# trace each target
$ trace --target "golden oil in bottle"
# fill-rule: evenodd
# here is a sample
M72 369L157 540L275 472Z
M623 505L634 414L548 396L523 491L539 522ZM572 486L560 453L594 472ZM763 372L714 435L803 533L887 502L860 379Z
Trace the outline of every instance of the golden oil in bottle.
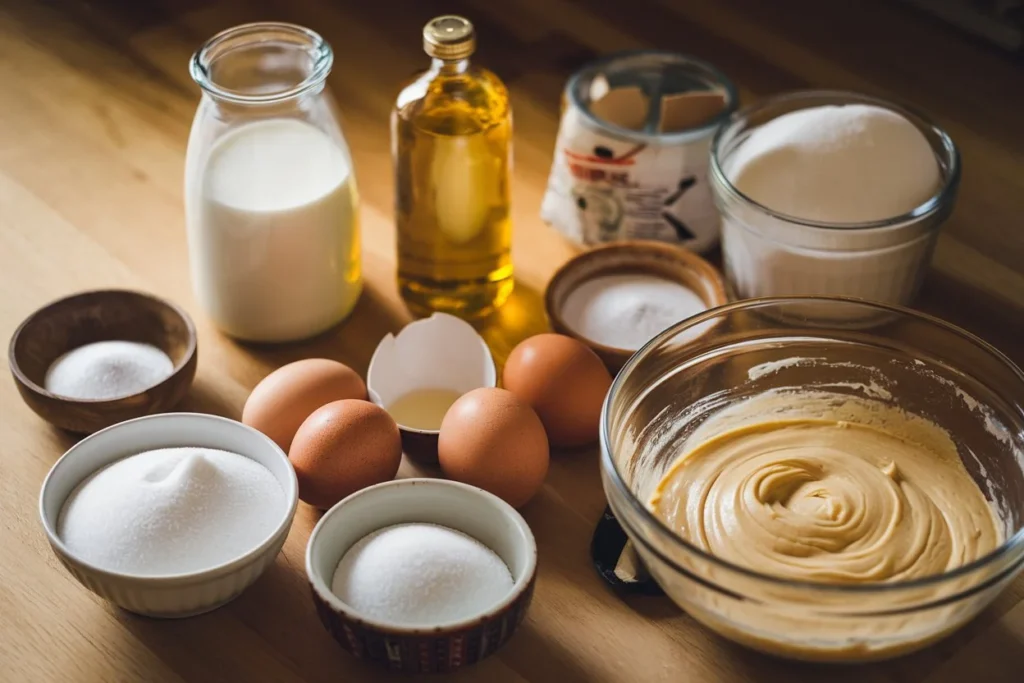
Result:
M465 18L444 15L433 20L424 27L424 49L432 58L431 68L402 89L392 113L392 154L395 167L398 277L399 291L411 310L420 316L438 310L467 318L484 317L505 302L512 290L510 198L511 145L511 111L506 87L493 73L468 63L475 46L473 27Z

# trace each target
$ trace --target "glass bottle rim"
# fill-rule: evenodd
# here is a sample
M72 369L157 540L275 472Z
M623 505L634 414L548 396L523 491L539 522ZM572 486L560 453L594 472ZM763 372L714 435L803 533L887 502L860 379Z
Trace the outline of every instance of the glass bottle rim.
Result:
M280 102L293 98L321 85L331 71L334 57L332 47L316 32L300 25L284 22L254 22L234 26L218 33L205 42L192 56L190 63L190 75L205 93L219 100L239 104L266 104ZM216 59L244 46L250 46L272 41L259 39L261 34L275 34L293 39L295 46L304 48L310 55L311 63L309 71L301 81L274 91L256 94L243 92L225 87L217 82L211 72L211 66Z

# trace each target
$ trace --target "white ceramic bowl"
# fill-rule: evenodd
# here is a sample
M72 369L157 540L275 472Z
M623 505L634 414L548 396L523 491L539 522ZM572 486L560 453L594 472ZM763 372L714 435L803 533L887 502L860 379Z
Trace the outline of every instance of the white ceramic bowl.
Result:
M273 562L285 542L297 507L298 493L296 476L284 452L271 440L256 430L233 420L204 414L174 413L144 417L116 424L86 438L70 449L56 462L44 481L40 497L40 517L53 551L75 578L91 591L129 611L153 617L185 617L209 611L229 602L255 581ZM106 570L91 564L69 551L57 534L57 520L67 498L81 482L98 470L120 459L148 450L189 446L222 449L248 457L266 467L281 484L286 500L278 526L261 544L233 561L198 572L171 575L141 576Z
M436 479L406 479L383 483L357 492L339 502L324 515L311 534L306 553L306 569L318 614L323 624L340 644L357 657L406 673L446 673L481 660L502 646L521 622L532 597L537 565L537 546L527 523L515 509L491 493L466 484ZM337 565L350 547L365 536L384 527L406 523L433 523L463 532L493 550L508 565L514 581L512 590L500 603L482 613L456 623L439 624L429 628L415 628L376 621L360 614L333 594L330 587Z

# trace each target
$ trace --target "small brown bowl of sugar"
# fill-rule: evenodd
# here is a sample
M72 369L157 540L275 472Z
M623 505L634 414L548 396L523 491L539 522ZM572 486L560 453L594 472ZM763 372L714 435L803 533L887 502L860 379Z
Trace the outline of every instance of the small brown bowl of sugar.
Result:
M554 331L577 339L595 351L614 375L635 352L661 331L704 310L728 303L726 286L721 273L710 263L694 253L679 247L659 242L638 240L612 243L594 248L570 259L552 276L545 293L546 311Z
M326 512L310 534L304 562L319 620L341 646L356 657L395 671L415 674L434 673L448 674L486 658L503 646L521 624L533 596L537 567L537 548L533 534L522 516L498 497L474 486L437 479L403 479L379 484L350 495Z
M193 322L180 307L149 294L127 290L99 290L76 294L45 305L22 322L9 342L9 366L23 400L38 415L55 426L77 433L89 434L125 420L170 410L185 396L194 379L197 362L197 338Z

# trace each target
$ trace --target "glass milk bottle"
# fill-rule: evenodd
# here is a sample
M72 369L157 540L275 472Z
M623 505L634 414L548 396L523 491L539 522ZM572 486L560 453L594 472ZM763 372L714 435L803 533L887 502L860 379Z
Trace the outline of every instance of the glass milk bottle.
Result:
M216 325L227 334L246 341L281 342L308 338L337 324L351 312L361 291L358 197L351 157L325 83L334 59L330 46L314 31L286 23L254 23L231 28L211 38L191 59L191 76L204 91L191 130L186 161L185 204L192 282L197 299Z

